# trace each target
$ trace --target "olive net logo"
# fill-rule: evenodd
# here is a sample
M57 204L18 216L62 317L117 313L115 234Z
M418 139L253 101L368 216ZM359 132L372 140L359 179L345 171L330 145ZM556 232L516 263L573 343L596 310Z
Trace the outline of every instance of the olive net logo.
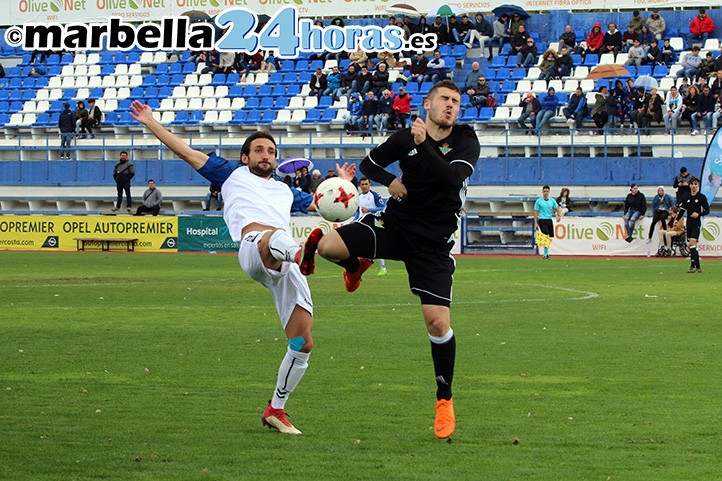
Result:
M720 234L720 227L717 223L711 222L707 222L702 229L702 237L706 240L710 242L714 242L718 238Z
M609 222L603 222L596 228L596 234L599 239L603 241L609 241L613 237L614 231L614 226Z

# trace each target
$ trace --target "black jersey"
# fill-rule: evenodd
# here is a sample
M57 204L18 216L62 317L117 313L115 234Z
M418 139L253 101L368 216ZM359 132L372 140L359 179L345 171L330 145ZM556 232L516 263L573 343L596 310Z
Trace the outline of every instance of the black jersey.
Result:
M389 185L394 177L382 169L398 161L401 173L401 179L408 192L407 198L401 201L390 198L382 217L389 227L402 229L407 232L436 243L449 243L459 224L459 213L465 200L468 180L480 155L480 144L472 128L467 125L454 125L449 136L439 141L430 138L416 146L409 127L393 134L382 144L371 151L361 164L361 171L372 180Z
M688 221L695 221L699 222L701 217L709 214L709 205L706 196L699 191L696 195L691 195L680 204L681 208L686 211ZM689 216L693 213L698 213L699 217L695 219Z

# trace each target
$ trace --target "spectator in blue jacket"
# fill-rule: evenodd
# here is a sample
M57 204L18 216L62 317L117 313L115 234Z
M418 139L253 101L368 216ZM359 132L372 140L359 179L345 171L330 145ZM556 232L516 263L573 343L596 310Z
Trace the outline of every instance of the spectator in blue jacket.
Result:
M351 94L348 105L348 115L345 120L345 126L348 134L350 130L354 130L358 127L359 123L362 119L361 114L362 104L359 93L355 92Z
M537 116L536 125L536 131L537 135L541 135L544 126L551 118L555 116L559 105L559 99L555 94L555 89L551 87L547 90L547 95L540 100L542 109Z
M377 112L378 106L378 99L376 98L373 90L369 90L366 95L366 99L363 100L358 126L360 131L367 130L370 134L374 123L374 118Z
M670 39L664 39L663 45L661 49L662 53L662 57L664 64L668 66L674 64L676 61L676 53L674 49L670 43Z
M652 208L653 216L651 225L650 225L647 243L651 243L655 226L658 221L661 221L661 229L666 231L667 227L666 219L669 218L670 210L675 203L671 195L665 193L664 188L661 184L658 188L657 192L652 201Z
M75 134L75 128L76 126L74 113L70 109L70 104L66 101L63 105L63 110L60 115L58 121L58 126L60 131L61 141L61 148L60 159L64 159L71 160L71 147L72 139Z
M391 96L391 92L387 89L385 89L378 101L377 108L377 112L373 119L375 126L376 124L377 131L387 130L389 124L393 125L393 109L394 97Z
M334 66L331 73L326 77L327 83L327 89L323 93L324 96L331 95L334 102L340 100L340 96L343 94L342 81L343 78L338 66Z
M581 128L582 124L588 113L588 109L586 97L581 87L577 87L575 94L570 96L567 106L562 109L562 112L571 128L572 124L577 129Z

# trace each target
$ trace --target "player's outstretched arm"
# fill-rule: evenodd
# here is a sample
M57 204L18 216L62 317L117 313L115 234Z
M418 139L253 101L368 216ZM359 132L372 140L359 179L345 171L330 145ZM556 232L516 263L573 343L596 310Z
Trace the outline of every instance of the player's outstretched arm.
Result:
M202 152L193 149L181 139L161 125L152 115L152 108L136 100L131 103L130 112L131 117L147 127L155 137L164 144L180 158L197 170L204 166L208 159L208 155Z

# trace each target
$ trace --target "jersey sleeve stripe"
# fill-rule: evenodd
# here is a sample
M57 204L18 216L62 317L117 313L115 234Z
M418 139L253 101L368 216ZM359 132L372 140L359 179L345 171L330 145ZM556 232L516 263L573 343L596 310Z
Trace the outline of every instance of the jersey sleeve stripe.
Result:
M383 168L385 167L375 162L372 157L370 153L367 158L375 165L381 168Z
M451 161L450 160L450 164L457 162L462 162L468 165L472 170L472 171L474 170L474 166L472 164L465 160L461 159L456 159Z

